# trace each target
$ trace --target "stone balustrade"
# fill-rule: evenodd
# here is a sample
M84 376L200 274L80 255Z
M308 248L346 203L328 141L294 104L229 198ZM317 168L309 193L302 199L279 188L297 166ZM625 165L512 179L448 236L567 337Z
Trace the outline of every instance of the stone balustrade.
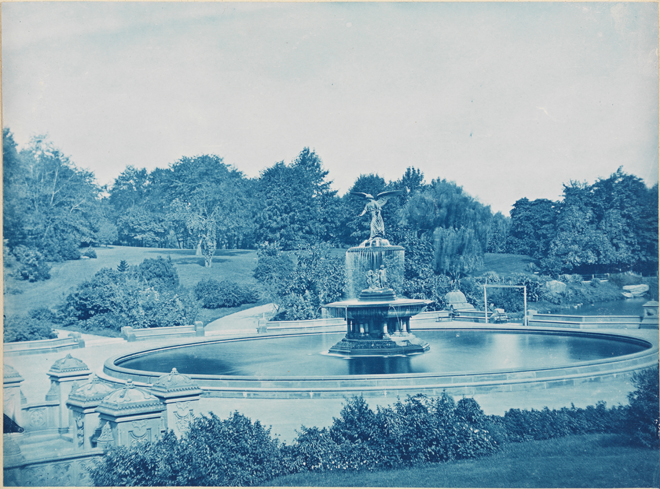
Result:
M346 325L345 319L341 318L319 318L321 319L289 321L269 321L265 319L259 319L257 331L260 333L266 333L275 332L279 333L286 332L309 331L314 331L328 329L344 329Z
M197 337L205 336L204 324L200 321L196 321L193 325L152 328L135 328L128 326L121 328L122 337L130 342L144 340L176 338Z
M67 338L61 338L46 340L22 341L3 344L4 355L9 356L33 354L40 353L55 352L81 348L85 348L85 343L79 332L74 332L69 334Z

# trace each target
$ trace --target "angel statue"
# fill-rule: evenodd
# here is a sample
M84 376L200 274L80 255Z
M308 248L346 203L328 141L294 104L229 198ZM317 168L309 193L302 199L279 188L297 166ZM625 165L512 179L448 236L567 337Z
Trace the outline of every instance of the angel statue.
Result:
M380 192L375 199L371 194L360 192L351 192L351 194L360 196L369 200L359 217L365 215L367 211L371 212L371 231L369 240L373 240L375 238L384 238L385 234L384 225L381 213L381 209L386 203L391 195L397 195L403 192L400 190Z

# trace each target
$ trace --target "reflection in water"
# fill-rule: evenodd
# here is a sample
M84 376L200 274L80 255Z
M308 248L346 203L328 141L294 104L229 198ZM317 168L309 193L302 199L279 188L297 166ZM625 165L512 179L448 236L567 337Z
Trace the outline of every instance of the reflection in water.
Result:
M367 375L417 373L464 373L514 369L536 369L563 366L578 362L608 358L634 353L643 349L640 345L615 340L556 334L542 334L468 330L440 330L436 331L415 331L416 336L430 343L431 349L426 354L412 356L372 357L347 358L323 354L345 334L341 333L318 334L194 345L149 353L120 364L121 367L167 373L174 367L183 374L242 375L266 378L277 376L305 376Z
M411 357L403 356L394 356L390 357L356 357L347 359L350 375L394 374L399 373L413 373L411 366Z

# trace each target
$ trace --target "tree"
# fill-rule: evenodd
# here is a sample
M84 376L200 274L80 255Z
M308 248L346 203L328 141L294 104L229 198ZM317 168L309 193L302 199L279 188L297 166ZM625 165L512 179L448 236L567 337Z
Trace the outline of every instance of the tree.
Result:
M336 192L330 189L331 182L326 180L328 173L323 167L320 157L312 150L304 148L296 159L290 165L280 162L262 172L258 182L259 208L257 218L257 238L258 242L278 243L286 250L296 249L306 245L310 245L337 235L336 228L336 218L332 213L337 210Z
M215 155L201 155L193 158L183 157L170 167L169 172L159 175L160 184L170 199L167 217L180 242L191 242L200 255L204 255L206 267L211 267L214 254L217 247L235 247L242 244L250 244L251 240L249 236L254 230L253 218L254 208L250 195L253 189L251 183L239 171L224 163L223 159Z
M23 244L42 253L47 259L56 261L80 258L79 244L93 242L99 215L98 211L100 188L96 185L93 173L78 168L44 136L33 137L27 147L16 156L13 140L7 130L7 140L2 149L7 152L8 166L4 179L5 190L4 209L6 238L10 248Z
M558 203L545 199L537 199L533 201L523 198L515 203L511 212L511 221L506 242L506 249L508 253L529 255L537 259L541 259L547 256L552 241L555 237L558 214Z
M483 251L474 231L468 228L463 227L457 230L453 228L437 228L434 233L435 263L435 267L436 271L446 274L456 280L462 276L466 275L480 267L483 266Z
M119 216L131 208L143 205L147 194L148 178L148 174L146 168L138 169L129 164L126 168L115 180L109 191L109 202Z

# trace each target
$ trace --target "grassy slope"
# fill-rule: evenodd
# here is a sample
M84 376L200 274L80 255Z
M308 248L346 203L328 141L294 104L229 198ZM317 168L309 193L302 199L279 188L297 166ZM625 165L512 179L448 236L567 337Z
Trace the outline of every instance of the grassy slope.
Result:
M488 271L493 271L501 275L505 274L523 272L528 271L526 266L534 260L530 257L525 255L503 254L498 254L486 253L484 257L484 267L478 270L473 274L478 275Z
M348 486L375 487L591 487L658 487L660 466L658 450L644 449L625 445L614 435L584 435L544 441L538 441L506 445L500 453L486 458L427 465L420 468L372 472L312 473L297 474L268 481L269 486L313 486L336 487Z
M19 314L36 307L48 307L53 308L64 299L71 289L81 282L90 278L103 267L115 268L123 258L131 265L137 265L146 258L154 258L160 256L166 259L169 255L176 266L182 286L191 288L200 280L210 278L231 280L244 284L257 284L251 275L257 260L256 251L234 250L218 250L213 261L213 267L209 269L204 267L204 259L195 255L195 250L140 248L114 246L106 248L96 248L98 259L71 261L55 264L51 271L51 279L43 282L31 283L9 279L6 285L9 290L23 290L22 294L8 294L4 296L4 311L6 315ZM219 317L230 310L224 309L214 315ZM205 322L210 318L202 317Z

